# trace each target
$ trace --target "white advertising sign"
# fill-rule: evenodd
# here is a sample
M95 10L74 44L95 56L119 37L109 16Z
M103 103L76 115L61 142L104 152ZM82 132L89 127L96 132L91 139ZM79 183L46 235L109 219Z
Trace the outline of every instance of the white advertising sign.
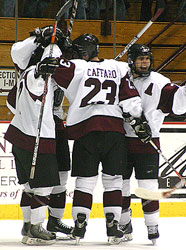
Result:
M11 152L11 144L7 142L4 138L4 135L6 131L9 124L7 123L0 123L0 204L18 204L20 200L22 191L22 187L17 183L17 179L15 167L14 159Z
M12 88L15 84L16 75L15 74L15 70L7 69L0 69L0 96L4 96L8 95L9 90L12 89Z
M18 184L15 166L14 159L11 152L11 144L4 139L4 135L8 127L9 123L0 122L0 204L19 204L21 196L22 190L22 186ZM186 122L185 124L169 125L163 125L163 128L169 128L173 129L177 127L178 131L169 133L169 131L163 132L161 134L161 149L164 155L168 158L175 154L178 159L175 159L174 166L179 173L184 177L186 177L186 162L186 152L185 154L186 149L181 151L183 154L182 156L176 153L182 148L186 147L186 136L184 131L186 130ZM178 176L172 171L170 167L165 164L160 168L159 173L160 179L159 177L160 188L164 189L173 187L179 180ZM100 174L97 185L94 191L93 202L98 203L102 203L103 191L101 180L101 176ZM70 177L70 172L69 177L67 184L67 203L71 203L72 201L75 182L75 178ZM176 194L183 195L174 198L186 198L186 189L185 188L177 190ZM136 181L133 176L131 186L133 191L137 186ZM72 152L73 141L69 141L70 151ZM164 163L164 160L160 157L160 165ZM101 165L100 168L101 171Z

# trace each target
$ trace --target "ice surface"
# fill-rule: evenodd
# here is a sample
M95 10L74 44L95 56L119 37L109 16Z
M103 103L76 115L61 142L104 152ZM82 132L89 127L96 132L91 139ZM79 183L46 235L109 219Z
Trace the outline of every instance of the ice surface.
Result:
M28 246L21 243L20 241L22 237L20 232L21 232L23 220L15 220L11 221L0 220L0 248L3 250L19 250L25 250L29 248L36 250L47 249L54 250L60 249L64 250L71 249L79 249L86 250L90 249L111 250L119 249L128 250L155 250L178 249L182 249L185 245L185 233L186 217L170 217L168 218L159 218L159 227L160 237L157 241L157 245L154 247L147 237L147 230L143 218L133 218L132 221L134 231L133 234L133 241L129 242L121 243L118 245L108 245L107 240L105 225L105 219L90 219L88 223L87 230L86 234L84 239L80 241L80 245L76 245L74 241L57 241L54 245L46 246ZM73 225L73 220L64 220L65 223L69 225ZM44 225L46 225L46 220Z

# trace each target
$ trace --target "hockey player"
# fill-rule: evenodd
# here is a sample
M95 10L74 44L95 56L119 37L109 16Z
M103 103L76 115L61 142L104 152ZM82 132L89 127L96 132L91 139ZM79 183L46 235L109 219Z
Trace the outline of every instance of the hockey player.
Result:
M139 93L142 101L142 107L146 118L150 126L152 133L152 140L159 149L160 147L160 129L166 115L171 114L181 115L186 112L186 87L180 87L174 84L172 84L168 78L159 73L152 71L153 57L150 49L146 46L142 44L135 44L128 50L128 64L131 70L130 75L131 79ZM127 170L123 176L122 205L122 213L120 222L120 226L125 231L124 240L132 240L132 230L130 204L131 203L130 186L130 179L134 169L136 179L137 179L139 187L145 188L151 190L158 190L158 178L159 156L157 152L148 141L141 141L136 135L130 123L132 124L132 116L125 114L125 121L124 126L126 134L128 149L128 163ZM155 244L156 240L159 236L158 228L159 208L159 201L147 201L142 198L142 206L146 227L147 225L148 237Z
M51 88L51 96L54 93L53 111L55 123L55 132L56 154L60 180L60 185L53 187L46 205L48 204L49 210L49 217L47 225L48 231L66 233L64 234L70 235L73 228L64 224L61 220L64 214L66 195L66 185L69 169L70 171L70 156L68 142L64 135L64 127L62 119L62 108L61 104L63 99L63 91L54 83L54 89ZM15 98L17 94L21 96L20 90L22 91L24 80L25 74L28 74L30 66L35 64L41 59L44 49L50 42L53 31L53 26L47 26L43 28L37 28L31 33L31 37L21 42L15 43L12 48L11 53L12 59L20 73L24 71L28 73L23 73L18 84L18 91L16 85L9 94L7 104L8 106L17 118ZM43 206L42 202L38 200L38 204L35 204L36 208L32 209L32 204L37 197L32 195L38 193L33 190L35 189L26 186L23 192L20 205L23 213L23 220L24 222L22 230L23 239L22 242L28 244L47 244L53 242L54 235L42 229L38 223L37 227L38 231L36 236L33 232L31 235L37 237L37 240L30 240L28 237L28 232L32 223L32 210L35 210L36 215L39 210L43 211L43 214L40 218L40 222L42 222L46 215L45 210L41 208ZM64 45L65 39L61 31L57 28L56 37L56 42L61 45L61 49L66 50L69 46ZM13 129L11 125L9 130L6 135L6 138L15 145L23 148L24 144L22 145L14 140L16 139L10 134ZM25 131L22 127L13 120L12 124L20 130ZM17 110L21 111L21 107L18 106L20 101L19 97L17 97ZM25 95L27 94L32 95L28 86L28 93L25 90ZM31 131L26 131L28 138ZM19 180L21 184L26 180ZM45 242L41 242L40 236L42 239ZM61 54L60 49L57 53ZM49 118L53 120L53 116ZM48 133L46 129L45 134ZM23 117L24 120L27 117ZM17 155L15 158L18 159ZM37 219L39 220L39 215ZM55 171L55 164L54 169Z
M98 169L99 163L102 163L102 181L104 189L103 202L108 240L112 244L116 244L120 242L124 232L118 228L121 214L121 201L122 175L125 171L126 157L125 132L123 126L123 121L122 112L128 112L135 117L140 117L142 112L140 97L128 77L128 67L126 63L100 59L98 57L98 38L91 34L84 34L73 41L73 46L77 53L77 57L82 59L76 59L69 61L64 58L46 58L37 65L35 73L36 80L46 76L47 72L53 74L53 78L56 82L64 91L70 103L66 123L68 138L74 140L72 159L72 176L76 177L75 187L73 201L72 214L75 224L73 235L77 240L84 237L92 205L93 192L97 182L98 176ZM150 138L149 130L145 134L143 122L140 122L137 132L143 136Z

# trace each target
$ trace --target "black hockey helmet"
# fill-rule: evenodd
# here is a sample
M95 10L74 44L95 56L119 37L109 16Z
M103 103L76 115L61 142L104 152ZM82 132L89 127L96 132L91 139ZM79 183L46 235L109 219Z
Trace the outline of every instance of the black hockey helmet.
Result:
M152 53L149 47L145 45L141 44L135 44L131 46L128 51L128 55L127 53L129 68L130 66L131 70L137 74L142 77L146 77L150 75L151 69L153 62L153 58ZM146 71L139 71L136 69L135 62L138 56L148 56L150 57L150 61L151 63L149 69Z
M77 57L81 59L85 56L87 55L89 56L88 61L89 61L93 58L97 56L99 52L99 42L97 37L92 34L87 33L78 37L74 40L73 41L73 50L77 53Z

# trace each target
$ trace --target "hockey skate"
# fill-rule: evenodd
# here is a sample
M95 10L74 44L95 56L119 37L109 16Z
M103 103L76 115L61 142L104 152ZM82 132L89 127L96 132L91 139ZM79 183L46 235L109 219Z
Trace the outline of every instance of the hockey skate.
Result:
M131 221L128 222L130 223L123 225L119 225L119 227L123 232L124 234L122 238L122 242L125 242L133 240L132 234L133 230Z
M55 243L56 241L56 235L48 231L43 228L41 223L34 225L31 224L30 228L27 234L27 239L24 243L24 244L31 245L50 245Z
M119 244L121 241L124 233L123 232L119 227L119 225L118 221L114 220L114 214L112 213L107 213L106 216L106 224L108 240L108 243L113 245L115 244Z
M58 218L52 217L54 216L49 215L47 226L47 230L54 233L60 232L61 233L66 234L66 237L57 237L57 240L68 240L73 238L72 235L73 227L71 227L65 224Z
M81 238L82 239L83 239L86 231L87 222L86 221L86 215L82 213L78 213L77 216L77 220L75 222L75 226L73 230L72 235L74 238L75 240L76 238L76 244L79 244Z
M21 232L21 233L23 237L21 242L24 244L25 244L26 240L27 242L28 236L28 232L30 228L31 223L29 222L24 222L23 225Z
M160 237L159 236L158 225L154 225L156 226L147 226L148 234L148 239L151 240L153 245L156 245L156 239Z

